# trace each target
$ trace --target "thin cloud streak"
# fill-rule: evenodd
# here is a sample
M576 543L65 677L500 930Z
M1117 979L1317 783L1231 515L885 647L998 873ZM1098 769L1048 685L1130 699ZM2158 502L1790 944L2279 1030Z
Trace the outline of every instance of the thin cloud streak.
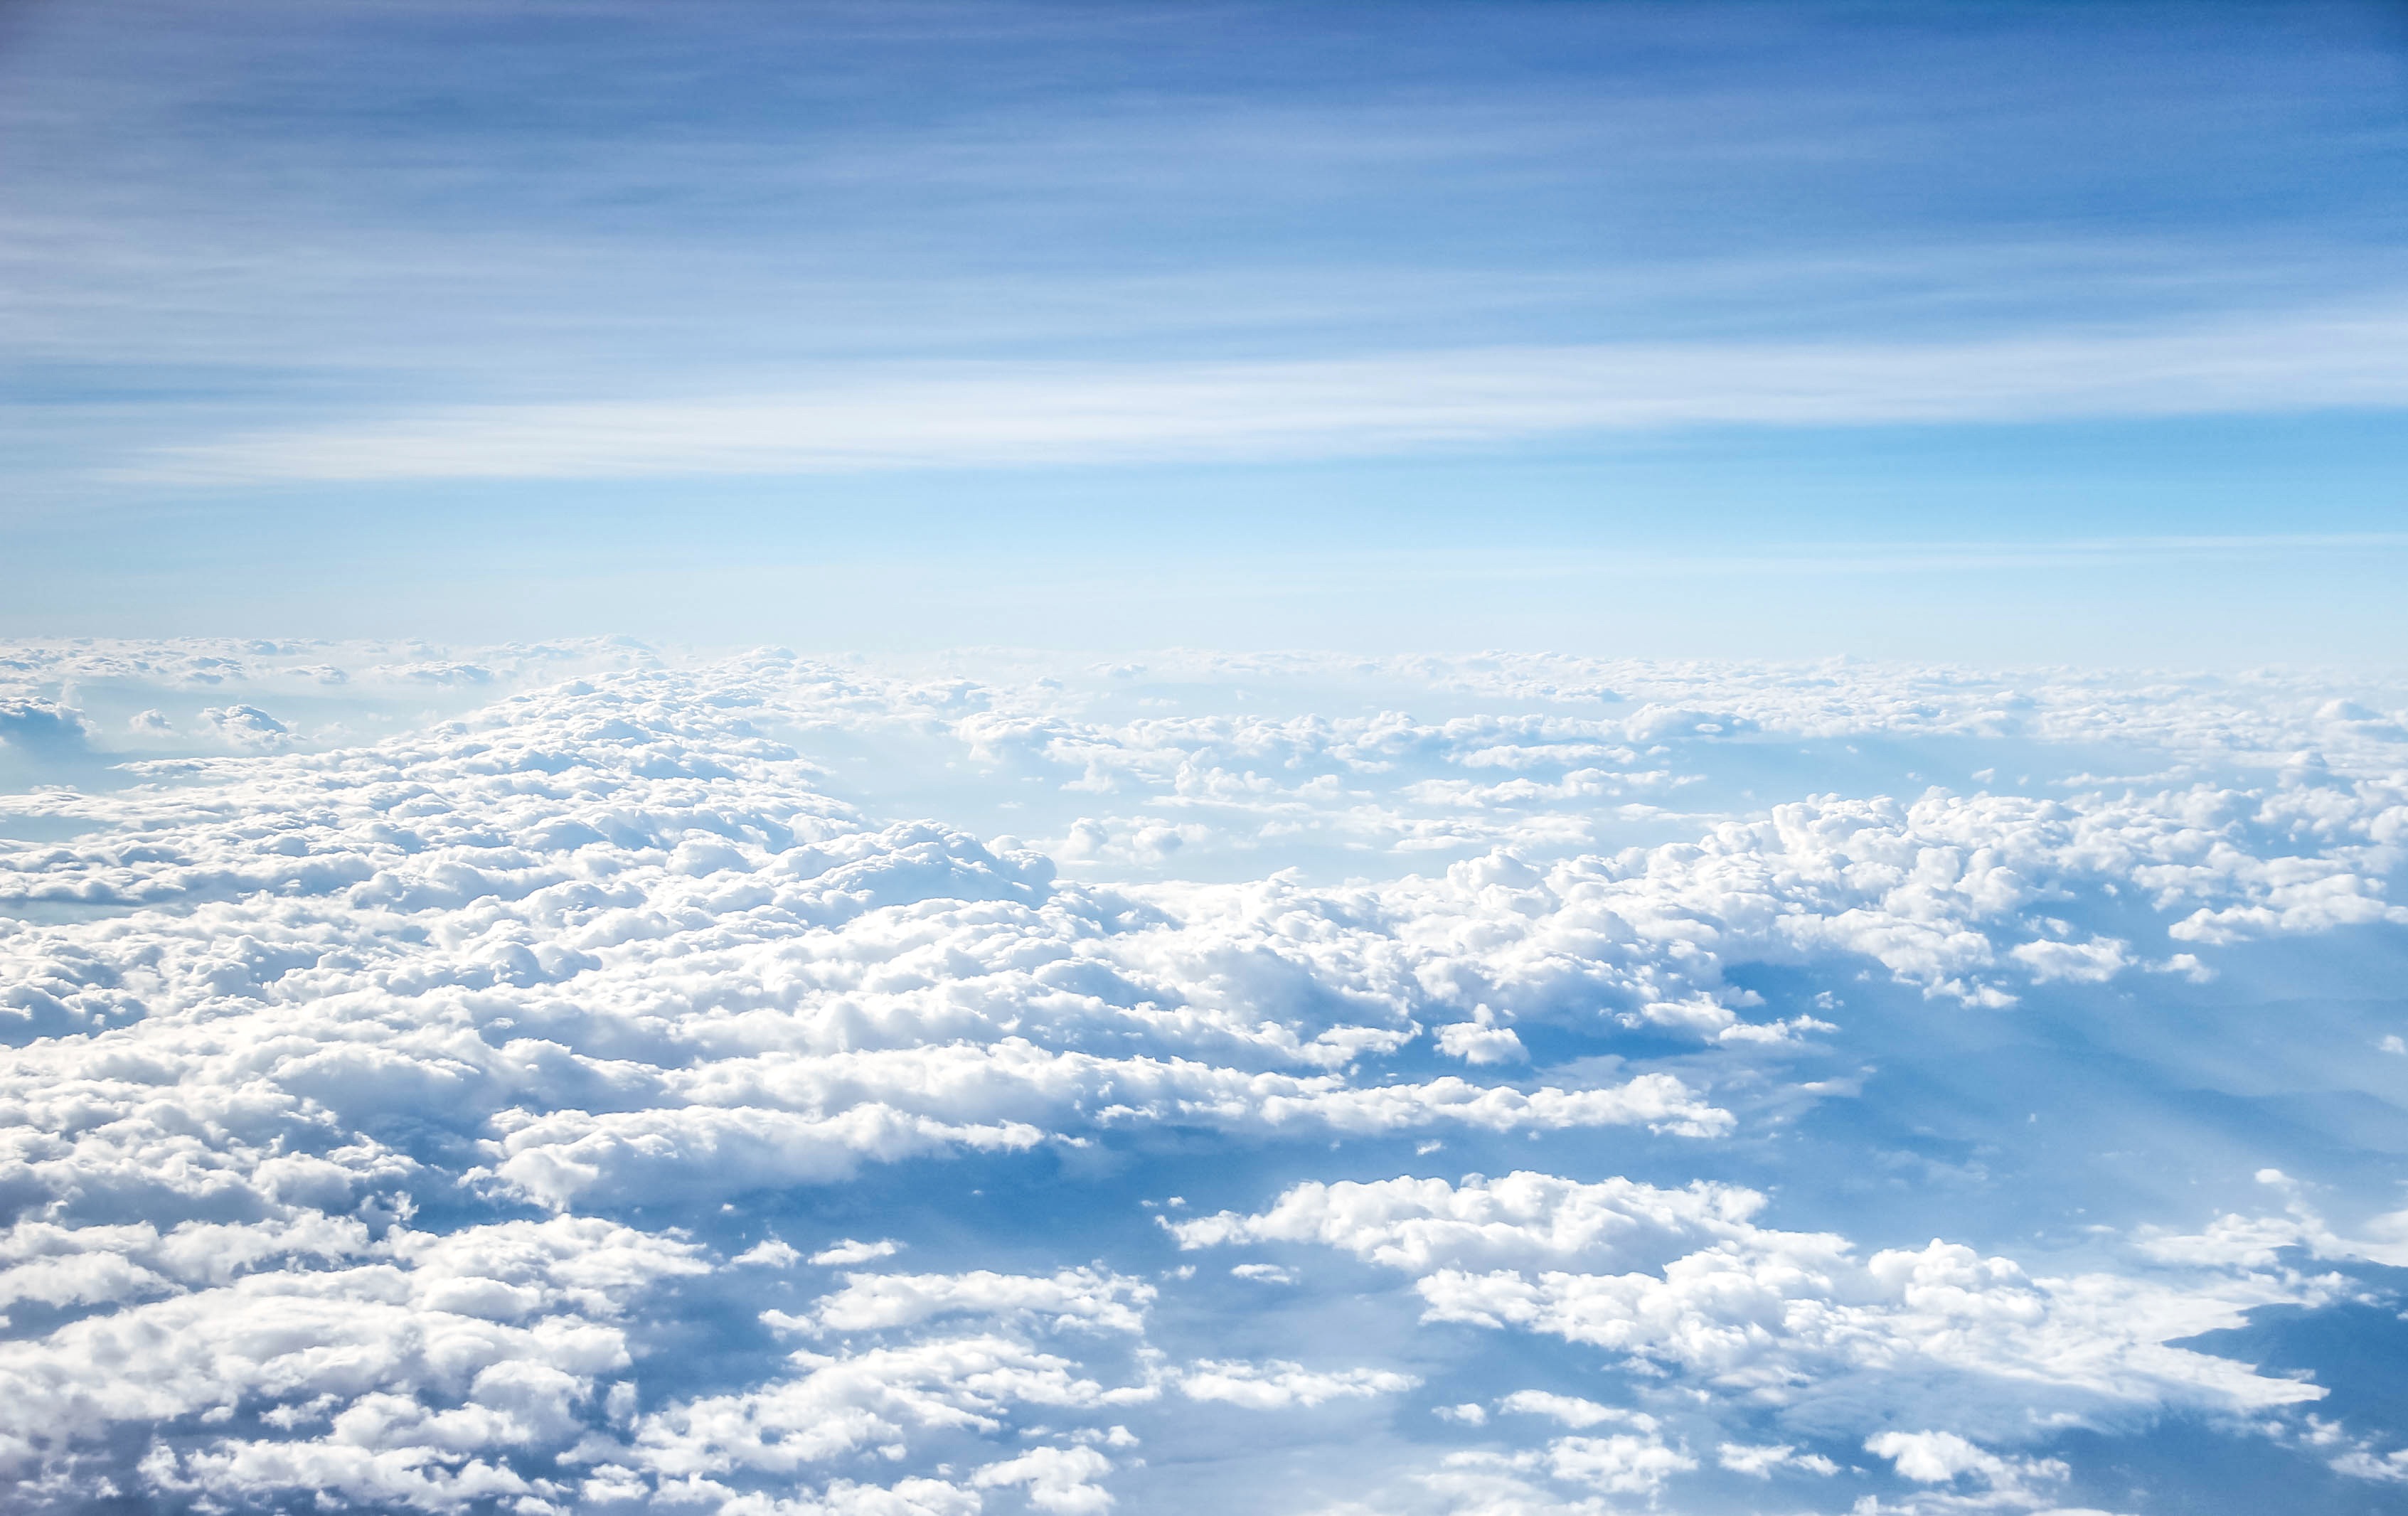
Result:
M1359 584L1526 582L1625 577L1656 580L1680 576L1814 578L1830 576L1951 574L2120 566L2168 562L2346 554L2363 557L2408 551L2408 531L2060 539L1887 542L1870 541L1773 543L1753 551L1670 551L1640 548L1592 551L1555 546L1542 552L1508 550L1389 551L1363 552L1280 575L1248 560L1221 565L1232 586L1281 583L1297 588L1352 580ZM1194 565L1182 571L1193 579Z
M800 391L657 401L465 407L356 426L251 434L160 451L117 477L200 485L460 479L583 479L830 473L925 468L1362 456L1448 445L1504 444L1588 432L1725 424L1774 426L1990 423L2394 408L2408 405L2408 314L2390 307L2162 331L2096 332L1962 343L1504 347L1331 360L1198 365L984 364L880 369Z

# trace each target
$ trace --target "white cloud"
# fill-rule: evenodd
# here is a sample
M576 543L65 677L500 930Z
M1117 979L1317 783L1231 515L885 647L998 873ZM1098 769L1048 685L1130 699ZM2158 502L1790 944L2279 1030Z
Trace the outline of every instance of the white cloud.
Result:
M1923 1483L1945 1482L1967 1473L1978 1474L1993 1484L2013 1478L2013 1471L2004 1460L1986 1452L1959 1437L1946 1432L1885 1432L1866 1439L1865 1450L1892 1461L1900 1476Z
M294 736L285 723L252 705L242 704L220 708L206 708L199 716L227 745L251 751L270 751L291 745Z
M828 1464L863 1450L905 1446L915 1433L947 1429L995 1432L1014 1406L1073 1409L1111 1404L1101 1383L1079 1375L1077 1362L995 1333L983 1333L837 1353L796 1352L790 1357L793 1373L756 1388L680 1401L637 1422L627 1448L612 1452L613 1459L663 1479L723 1476L749 1471L785 1474Z
M2188 329L2075 331L2049 336L1957 344L1500 348L1264 364L956 366L867 372L823 390L631 402L468 407L348 428L233 437L163 452L139 477L226 483L303 479L663 477L1175 458L1328 456L1595 430L1707 424L1905 423L2289 410L2408 402L2391 358L2407 325L2396 310L2303 313Z
M1440 1028L1435 1037L1440 1051L1476 1065L1491 1065L1527 1061L1527 1053L1516 1033L1511 1028L1495 1025L1493 1014L1486 1006L1477 1007L1474 1022L1453 1023Z
M1801 1453L1791 1444L1755 1445L1726 1441L1717 1449L1717 1461L1720 1467L1758 1479L1769 1479L1775 1470L1794 1468L1820 1476L1828 1477L1838 1473L1838 1465L1819 1454Z
M1030 1506L1057 1516L1091 1516L1110 1509L1113 1503L1111 1494L1091 1481L1112 1468L1110 1459L1090 1448L1039 1448L1018 1457L982 1467L972 1477L972 1483L979 1488L1025 1487Z
M450 1509L514 1480L492 1461L517 1449L563 1449L583 1431L571 1408L631 1361L622 1322L628 1305L657 1282L708 1270L692 1246L597 1221L566 1218L474 1227L441 1237L398 1229L372 1243L362 1229L286 1228L250 1237L240 1229L179 1229L151 1244L158 1269L138 1294L154 1296L0 1348L0 1446L62 1445L116 1423L208 1415L264 1399L292 1409L287 1428L326 1427L318 1438L252 1440L190 1452L159 1466L164 1483L251 1492L321 1487L435 1509ZM420 1395L453 1402L452 1409L431 1410ZM42 1237L54 1259L66 1237ZM328 1267L269 1266L316 1258Z
M1697 1460L1650 1429L1637 1432L1555 1437L1542 1448L1504 1454L1478 1451L1451 1454L1443 1461L1451 1471L1484 1471L1494 1476L1540 1474L1555 1481L1606 1495L1634 1495L1655 1500L1672 1477L1697 1469ZM1516 1482L1500 1480L1487 1487L1496 1496L1513 1492Z
M2067 1423L2120 1424L2171 1405L2232 1411L2272 1409L2318 1398L2322 1389L2167 1344L2205 1330L2240 1324L2246 1307L2300 1297L2298 1283L2272 1277L2220 1275L2165 1281L2111 1274L2033 1279L2012 1262L1937 1240L1924 1248L1884 1250L1860 1262L1843 1237L1768 1230L1751 1220L1765 1203L1756 1192L1703 1182L1672 1191L1619 1179L1591 1184L1522 1171L1503 1178L1297 1184L1259 1215L1226 1212L1168 1225L1184 1249L1268 1240L1327 1245L1412 1275L1426 1320L1535 1331L1599 1348L1649 1370L1672 1373L1741 1404L1768 1404L1805 1429L1842 1429L1858 1418L1911 1409L1945 1413L1958 1425L2020 1436L2037 1413ZM1585 1403L1537 1395L1504 1404L1559 1416L1613 1413Z
M2379 1455L2363 1449L2355 1449L2329 1461L2329 1466L2345 1475L2376 1482L2408 1483L2408 1447Z
M988 1151L1025 1149L1039 1141L1042 1133L1026 1123L959 1124L930 1120L872 1102L821 1120L779 1110L702 1108L595 1114L565 1110L538 1118L499 1139L499 1160L491 1172L509 1189L553 1207L641 1203L685 1195L714 1195L803 1183L824 1183L850 1178L865 1158L887 1162L961 1148Z
M1499 1411L1541 1415L1581 1431L1606 1423L1627 1423L1647 1431L1655 1430L1656 1419L1645 1414L1602 1405L1587 1399L1545 1392L1524 1390L1508 1394L1498 1402Z
M2057 1504L2043 1490L2034 1488L2062 1482L2070 1473L2068 1466L2057 1460L2006 1458L1994 1454L1951 1433L1889 1431L1866 1439L1865 1450L1891 1461L1899 1478L1930 1487L1948 1486L1956 1493L1939 1499L1939 1509L2005 1509L2028 1510ZM1927 1507L1930 1502L1916 1500L1905 1507L1909 1511Z
M915 1325L939 1316L967 1313L1040 1322L1053 1329L1080 1328L1133 1333L1143 1331L1145 1309L1156 1294L1154 1288L1137 1280L1079 1267L1045 1277L1006 1275L985 1270L949 1275L848 1275L842 1288L821 1300L812 1320L822 1329L851 1332Z
M1299 1184L1283 1193L1268 1211L1254 1215L1226 1212L1167 1224L1183 1248L1265 1241L1311 1242L1341 1249L1383 1266L1425 1275L1454 1265L1597 1262L1633 1263L1698 1245L1753 1235L1747 1220L1765 1205L1760 1194L1701 1180L1675 1192L1617 1178L1591 1185L1523 1170L1494 1180L1469 1176L1459 1186L1438 1179Z
M1654 1495L1670 1476L1697 1468L1694 1458L1650 1435L1613 1434L1609 1436L1559 1437L1548 1444L1546 1465L1550 1473L1559 1480L1584 1485L1604 1493Z
M1178 1382L1181 1393L1192 1399L1226 1402L1254 1409L1277 1409L1294 1406L1315 1407L1334 1399L1363 1397L1405 1392L1420 1385L1419 1378L1391 1371L1358 1368L1335 1371L1312 1371L1294 1362L1275 1360L1261 1364L1235 1361L1201 1361L1181 1371Z
M1234 1266L1228 1270L1232 1277L1268 1283L1290 1284L1296 1282L1297 1276L1294 1271L1275 1265L1255 1263Z
M1393 1509L1595 1511L1704 1480L1815 1474L1826 1448L1909 1425L1981 1452L1918 1500L2042 1499L2034 1425L2133 1426L2169 1407L2279 1421L2316 1388L2168 1345L2265 1303L2326 1299L2295 1255L2398 1261L2399 1217L2328 1224L2286 1187L2286 1212L2172 1225L2047 1276L1946 1241L1886 1249L1767 1225L1759 1189L1675 1178L1703 1141L1743 1175L1795 1102L1842 1089L1805 1006L1867 1016L1887 982L1947 1003L2082 995L2169 960L2152 920L2211 959L2249 935L2385 926L2408 834L2408 765L2386 703L2274 681L2246 690L1526 658L1382 663L1359 677L1504 710L1426 721L1358 701L1337 718L1145 708L1125 721L1083 688L879 675L768 651L691 668L623 648L465 650L199 644L45 644L10 654L0 682L98 744L136 708L272 711L346 669L345 699L408 701L415 727L363 748L244 722L252 749L139 766L126 787L7 796L0 851L0 1112L1 1457L30 1489L109 1478L132 1498L272 1507L319 1492L389 1509L687 1508L736 1516L962 1516L982 1499L1102 1509L1104 1423L1205 1401L1291 1410L1377 1400L1429 1380L1458 1457L1396 1470ZM1263 1209L1166 1221L1182 1246L1331 1247L1402 1276L1400 1318L1556 1336L1602 1360L1598 1399L1453 1382L1439 1349L1387 1366L1328 1366L1323 1292L1211 1288L1215 1309L1259 1310L1298 1341L1197 1342L1192 1282L1101 1213L1078 1218L1074 1255L999 1198L944 1209L995 1174L1060 1168L1059 1195L1232 1193L1253 1163L1297 1175ZM1732 811L1624 813L1685 794L1697 752L1868 734L2149 751L2147 780L1773 800ZM820 737L994 765L961 792L1063 795L1033 837L1091 819L1105 843L1077 866L939 822L881 820L837 799ZM1579 1130L1662 1182L1553 1177L1312 1182L1424 1137L1468 1154ZM1168 656L1146 679L1331 679L1328 661ZM736 1347L666 1372L647 1353L683 1332ZM1082 1185L1172 1151L1211 1156L1173 1175ZM2370 1479L2390 1456L2364 1438L2324 1451ZM1898 1469L1945 1465L1954 1443L1899 1443ZM1289 844L1327 848L1338 866L1288 870ZM1294 1279L1281 1257L1232 1265L1240 1280Z

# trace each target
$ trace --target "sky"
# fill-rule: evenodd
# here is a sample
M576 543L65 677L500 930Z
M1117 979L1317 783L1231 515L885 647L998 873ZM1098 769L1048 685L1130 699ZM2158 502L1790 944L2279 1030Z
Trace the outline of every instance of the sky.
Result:
M2240 666L2396 666L2401 510L2408 18L2386 5L677 6L25 4L0 19L0 215L5 215L11 629L22 634L530 637L574 634L915 651L978 642L1104 651L1162 646L1555 649L1597 655L1850 655Z
M47 1516L2375 1516L2408 1504L2408 9L2349 4L963 4L0 0L0 1510Z

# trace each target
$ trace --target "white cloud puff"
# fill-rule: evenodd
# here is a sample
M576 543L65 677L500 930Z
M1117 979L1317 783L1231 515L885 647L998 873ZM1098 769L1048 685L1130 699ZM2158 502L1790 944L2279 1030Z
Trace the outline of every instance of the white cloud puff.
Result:
M1800 1453L1795 1446L1788 1444L1754 1445L1725 1441L1717 1450L1717 1462L1721 1467L1757 1479L1769 1479L1775 1470L1794 1468L1827 1478L1838 1472L1838 1466L1831 1460L1819 1454Z
M1746 1404L1772 1407L1792 1425L1825 1433L1893 1411L1944 1409L1955 1424L2019 1436L2040 1416L2110 1425L2176 1405L2235 1412L2280 1408L2319 1398L2322 1389L2167 1344L2200 1332L2240 1323L2245 1307L2295 1297L2289 1283L2259 1277L2157 1281L2110 1274L2032 1279L2013 1262L1938 1240L1924 1248L1883 1250L1860 1261L1842 1237L1769 1230L1752 1220L1766 1202L1755 1192L1704 1181L1671 1191L1619 1178L1592 1184L1520 1171L1503 1178L1297 1184L1261 1214L1222 1213L1167 1224L1184 1248L1267 1242L1329 1245L1412 1276L1427 1320L1535 1331L1589 1345ZM1588 1403L1534 1394L1503 1408L1602 1420L1615 1413Z
M842 1288L823 1299L811 1320L818 1328L850 1332L917 1325L935 1317L961 1313L1041 1321L1054 1329L1076 1328L1133 1333L1143 1330L1144 1312L1156 1292L1142 1281L1079 1267L1045 1277L1006 1275L985 1270L952 1275L850 1275Z
M1527 1053L1517 1034L1512 1028L1497 1025L1493 1013L1486 1006L1476 1007L1473 1022L1453 1023L1440 1028L1435 1037L1440 1051L1476 1065L1490 1065L1527 1061Z
M1191 1399L1226 1402L1255 1410L1317 1406L1333 1399L1360 1397L1400 1393L1417 1387L1422 1380L1413 1376L1389 1371L1359 1368L1337 1371L1312 1371L1296 1363L1279 1360L1259 1364L1230 1361L1202 1361L1183 1370L1178 1380L1180 1392Z

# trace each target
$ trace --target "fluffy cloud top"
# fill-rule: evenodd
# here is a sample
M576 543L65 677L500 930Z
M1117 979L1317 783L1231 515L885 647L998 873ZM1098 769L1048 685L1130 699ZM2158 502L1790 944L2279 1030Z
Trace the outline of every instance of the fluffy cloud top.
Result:
M1836 1212L1797 1223L1770 1166L1800 1122L1920 1047L1849 1050L1855 995L1888 994L1936 1040L1968 1023L2204 982L2249 946L2307 936L2377 953L2408 917L2388 894L2408 841L2408 737L2386 696L2271 683L2252 690L1495 659L1383 664L1190 658L1079 678L901 678L767 652L689 667L615 644L509 650L61 644L12 655L0 738L61 776L0 803L0 1459L29 1509L280 1509L313 1499L390 1511L1103 1512L1130 1487L1175 1501L1136 1449L1168 1443L1182 1468L1254 1467L1250 1415L1290 1435L1442 1439L1348 1478L1403 1510L1570 1510L1765 1487L1833 1509L1846 1460L1876 1460L1885 1501L2038 1506L2079 1473L2042 1445L2073 1426L2132 1437L2169 1416L2208 1417L2361 1482L2393 1477L2396 1429L2320 1420L2327 1388L2199 1345L2266 1304L2335 1309L2356 1287L2331 1269L2396 1259L2396 1215L2327 1224L2292 1188L2252 1211L2199 1204L2092 1223L2113 1236L2064 1267L1953 1223L1866 1241ZM2042 781L1740 791L1727 774L1878 740L2042 768ZM1171 711L1140 690L1228 682L1281 698L1344 676L1418 692L1442 713ZM1549 1338L1591 1379L1463 1384L1450 1352ZM308 714L327 688L439 711L372 741ZM1403 1172L1440 1150L1501 1174L1448 1180ZM962 775L915 798L890 789L911 765ZM1831 1149L1875 1169L1895 1151Z
M1675 1192L1620 1179L1591 1184L1522 1171L1503 1177L1297 1185L1267 1212L1166 1223L1184 1248L1279 1241L1330 1246L1412 1275L1427 1320L1535 1331L1598 1348L1653 1372L1675 1372L1713 1392L1777 1409L1784 1422L1822 1433L1858 1418L1944 1407L1955 1423L1994 1438L2026 1437L2038 1425L2106 1424L2183 1405L2238 1414L2316 1400L2322 1389L2168 1344L2200 1332L2241 1324L2244 1308L2300 1297L2294 1280L2259 1273L2164 1281L2105 1274L2033 1279L2014 1262L1943 1241L1857 1258L1842 1237L1767 1229L1752 1220L1766 1201L1755 1192L1703 1181ZM1505 1406L1586 1425L1614 1414L1587 1401L1526 1393Z

